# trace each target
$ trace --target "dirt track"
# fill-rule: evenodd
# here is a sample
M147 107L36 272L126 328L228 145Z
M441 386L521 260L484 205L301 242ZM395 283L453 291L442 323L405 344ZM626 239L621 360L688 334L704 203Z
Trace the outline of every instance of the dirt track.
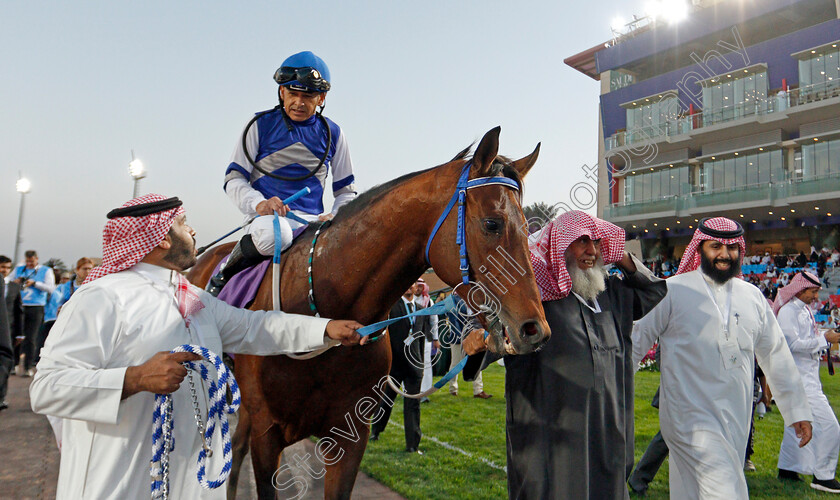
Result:
M10 376L7 400L10 408L0 412L0 486L0 500L55 499L59 465L59 453L52 431L46 418L31 411L29 401L28 386L32 379ZM364 474L359 472L352 497L358 500L401 500L401 497ZM256 498L256 492L249 458L244 465L237 494L238 500ZM308 479L306 494L299 498L314 499L323 498L323 479L315 480L296 465L289 463L296 477ZM288 449L284 455L284 465L286 457L303 456L307 454L314 457L314 446L311 441L305 440Z

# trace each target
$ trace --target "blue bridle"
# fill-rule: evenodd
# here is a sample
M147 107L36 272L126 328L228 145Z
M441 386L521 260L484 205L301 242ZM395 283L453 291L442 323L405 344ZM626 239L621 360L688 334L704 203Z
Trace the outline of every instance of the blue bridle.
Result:
M448 204L434 226L425 248L425 258L427 265L431 267L429 256L430 247L440 227L451 211L457 201L458 206L457 219L456 242L459 246L460 262L459 268L461 272L462 284L469 284L469 263L466 242L465 214L466 208L466 194L467 190L487 185L504 185L519 191L521 186L514 180L503 176L489 177L483 177L470 180L468 178L472 161L467 161L463 167L454 193Z

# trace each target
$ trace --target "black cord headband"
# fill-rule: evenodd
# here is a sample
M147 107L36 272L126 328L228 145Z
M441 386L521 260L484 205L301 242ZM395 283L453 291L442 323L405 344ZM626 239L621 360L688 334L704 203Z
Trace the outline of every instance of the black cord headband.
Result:
M817 287L821 287L821 284L818 282L813 280L805 271L801 271L801 275L809 282L816 286Z
M107 218L111 219L123 217L143 217L152 214L167 211L182 206L182 202L178 197L174 197L163 200L157 201L131 206L113 209L107 214Z
M701 232L709 236L716 238L730 239L739 237L744 234L744 230L742 226L736 222L732 221L737 227L737 229L731 231L714 229L706 226L705 223L711 219L711 216L700 220L698 228Z

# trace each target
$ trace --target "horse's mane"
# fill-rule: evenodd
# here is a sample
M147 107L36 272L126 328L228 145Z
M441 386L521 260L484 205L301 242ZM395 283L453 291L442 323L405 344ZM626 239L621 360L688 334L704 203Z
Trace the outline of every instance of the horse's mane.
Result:
M363 193L341 208L333 220L333 224L352 218L367 208L395 187L427 171L440 167L446 163L426 169L409 173L385 183L377 185ZM519 184L521 189L522 183L519 174L512 166L509 158L499 155L494 161L491 167L490 176L503 175L514 180ZM448 162L470 159L473 143L466 147Z

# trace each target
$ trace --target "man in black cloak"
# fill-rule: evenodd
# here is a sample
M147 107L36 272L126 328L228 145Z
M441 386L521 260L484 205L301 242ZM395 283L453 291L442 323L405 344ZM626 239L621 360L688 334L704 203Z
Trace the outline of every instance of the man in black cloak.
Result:
M624 251L625 232L617 226L579 211L569 211L548 224L538 239L531 244L531 261L552 335L544 348L532 354L505 357L506 372L508 493L511 499L629 499L626 481L632 469L634 458L633 386L635 367L632 362L631 336L633 321L641 318L666 295L665 281L655 278L639 261ZM465 370L465 379L469 378L498 357L488 354L472 357ZM481 330L472 333L463 345L468 354L485 348ZM608 276L606 264L616 263L621 275Z

